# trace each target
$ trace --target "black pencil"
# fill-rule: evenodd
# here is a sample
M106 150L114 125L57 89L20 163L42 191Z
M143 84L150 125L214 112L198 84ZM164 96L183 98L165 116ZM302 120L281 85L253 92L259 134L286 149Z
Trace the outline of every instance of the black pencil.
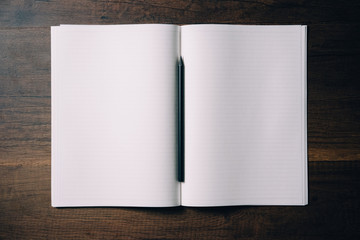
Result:
M181 56L178 62L178 181L180 182L184 182L184 64L182 59Z

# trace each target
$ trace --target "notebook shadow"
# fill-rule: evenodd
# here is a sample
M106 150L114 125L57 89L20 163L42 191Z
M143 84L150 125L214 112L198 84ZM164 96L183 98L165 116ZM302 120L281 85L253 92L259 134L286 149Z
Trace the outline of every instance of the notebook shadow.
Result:
M129 210L135 212L144 212L169 215L183 214L188 211L193 211L208 214L206 213L219 214L226 214L224 215L230 214L234 212L240 211L251 208L251 206L230 206L208 207L189 207L185 206L165 207L103 207L96 206L92 207L56 207L56 209L92 209L106 209Z

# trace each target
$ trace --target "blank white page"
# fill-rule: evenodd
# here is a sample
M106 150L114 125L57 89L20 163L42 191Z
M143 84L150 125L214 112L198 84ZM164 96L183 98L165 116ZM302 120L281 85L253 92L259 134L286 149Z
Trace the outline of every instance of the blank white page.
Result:
M191 25L181 27L181 51L185 67L185 181L182 185L182 204L189 206L254 205L303 205L307 203L306 131L306 85L305 64L306 43L305 26L252 26L218 25Z
M180 188L176 178L176 65L178 55L178 27L171 25L117 25L113 26L64 26L51 28L52 60L52 205L56 207L73 206L142 206L159 207L180 205Z

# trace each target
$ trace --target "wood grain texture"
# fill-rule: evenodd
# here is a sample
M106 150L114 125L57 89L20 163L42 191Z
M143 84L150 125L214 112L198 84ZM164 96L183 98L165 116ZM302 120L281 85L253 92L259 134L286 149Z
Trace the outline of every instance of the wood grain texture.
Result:
M316 24L320 23L335 24L359 23L360 17L359 13L360 3L356 0L345 1L305 0L250 0L244 1L228 0L224 1L208 0L184 0L180 1L162 0L138 0L134 1L126 0L65 0L61 1L43 0L3 0L0 4L0 26L13 27L13 26L34 27L62 24L85 24L164 23L180 24L201 23L221 23L276 24Z
M176 1L78 0L71 1L33 0L2 0L0 4L0 239L197 239L360 239L360 211L360 78L360 1L258 0L237 1L193 0ZM278 24L308 24L308 123L309 171L309 207L232 207L210 208L76 208L53 209L50 205L51 102L50 61L50 25L75 24L163 23L183 24L198 23Z
M10 166L0 166L2 186L0 192L1 196L0 207L0 237L5 239L11 237L26 239L56 238L63 239L211 239L304 239L318 239L322 237L329 239L355 239L360 237L359 199L360 195L360 161L341 161L337 162L312 162L309 167L310 185L309 197L310 202L307 207L253 207L249 206L239 207L195 208L178 207L174 208L61 208L55 209L50 206L50 166L41 164L37 166L21 164Z

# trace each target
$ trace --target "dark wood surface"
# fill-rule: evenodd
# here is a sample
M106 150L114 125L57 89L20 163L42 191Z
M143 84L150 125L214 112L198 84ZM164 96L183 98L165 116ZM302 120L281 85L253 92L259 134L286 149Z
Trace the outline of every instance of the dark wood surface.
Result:
M255 0L239 1L169 1L115 1L71 0L61 1L1 0L0 5L0 239L203 239L360 239L360 35L360 1ZM50 60L50 25L67 24L81 24L162 23L184 24L197 23L274 24L308 24L308 119L309 177L309 205L305 207L237 207L203 208L69 208L55 209L50 206L51 101Z

